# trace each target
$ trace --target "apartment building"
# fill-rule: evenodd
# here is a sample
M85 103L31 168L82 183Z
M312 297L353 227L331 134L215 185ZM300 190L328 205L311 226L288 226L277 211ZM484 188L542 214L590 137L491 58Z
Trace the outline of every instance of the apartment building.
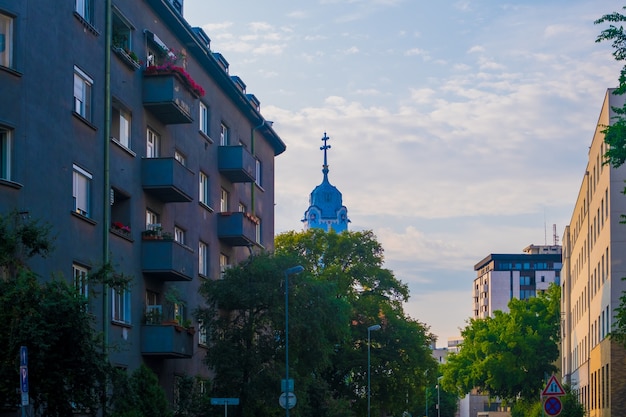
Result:
M559 284L561 265L561 245L529 245L519 254L490 254L475 265L476 277L473 284L473 319L492 317L494 311L508 312L508 302L514 298L519 299L525 299L536 296L537 292L546 290L551 283Z
M242 79L230 74L227 59L210 48L210 38L202 29L191 27L183 17L183 0L108 0L30 1L0 0L0 213L15 211L53 225L56 250L46 259L33 260L32 268L44 278L61 273L89 298L89 307L111 346L110 361L117 366L131 370L146 362L157 374L171 399L176 375L209 375L202 361L208 343L200 323L196 323L191 311L203 302L197 291L203 280L218 279L223 270L263 248L272 250L274 233L274 158L286 150L285 144L261 114L259 100L247 91ZM133 277L130 289L104 292L89 285L88 274L110 260L117 272ZM176 326L165 324L167 318L176 322Z
M626 166L616 169L604 164L603 156L607 149L602 131L611 122L614 115L611 107L622 107L625 97L612 94L612 90L607 90L588 154L588 163L583 171L582 180L570 222L563 235L562 306L562 374L566 383L570 384L576 391L589 416L602 417L623 415L626 404L626 386L623 381L625 356L622 348L607 338L614 322L614 314L626 285L622 278L626 276L626 225L621 223L621 216L626 213L626 198L623 193L626 176Z

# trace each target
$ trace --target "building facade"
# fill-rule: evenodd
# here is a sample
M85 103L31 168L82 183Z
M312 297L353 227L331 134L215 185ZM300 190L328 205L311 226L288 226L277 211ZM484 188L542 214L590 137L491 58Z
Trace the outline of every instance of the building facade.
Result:
M201 29L191 27L183 17L182 0L111 1L107 0L41 1L0 0L0 213L15 211L52 225L56 249L47 259L33 259L32 268L44 278L61 273L89 298L89 307L111 346L110 361L117 366L132 371L144 362L157 373L171 399L177 375L209 375L202 361L208 344L200 323L195 322L192 311L204 302L197 291L203 280L218 279L223 270L262 248L272 249L274 234L274 161L287 147L260 112L260 103L239 77L229 75L227 59L210 49L210 39ZM88 274L109 261L117 271L133 278L128 290L102 292L89 284ZM172 320L189 331L178 331L165 320Z
M309 206L305 212L302 221L304 225L304 229L314 228L321 229L327 232L333 230L338 233L348 230L348 223L350 222L347 212L347 208L343 205L342 194L337 188L330 183L328 178L329 168L327 156L327 151L332 147L326 143L330 139L325 132L322 140L325 144L319 149L324 152L323 177L323 181L310 193Z
M473 266L477 274L473 284L473 319L492 317L494 312L498 310L508 312L508 302L513 299L525 299L536 296L537 292L546 290L551 283L560 284L560 272L562 264L561 255L561 246L556 245L546 246L529 245L521 254L491 254Z
M613 326L614 314L626 285L622 278L626 276L626 227L621 222L621 217L626 211L626 199L623 194L626 167L614 168L604 164L603 156L607 149L602 131L611 122L614 115L612 108L624 106L624 97L612 94L612 90L607 90L588 154L588 159L570 222L565 230L563 240L562 307L562 373L564 380L578 392L580 402L584 405L590 417L622 416L626 405L626 384L623 377L625 356L622 348L607 337Z

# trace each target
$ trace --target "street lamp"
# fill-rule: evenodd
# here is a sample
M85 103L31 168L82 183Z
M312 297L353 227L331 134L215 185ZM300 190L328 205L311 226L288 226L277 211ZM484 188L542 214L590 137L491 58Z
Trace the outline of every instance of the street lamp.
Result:
M290 397L289 376L289 354L288 317L289 319L288 311L288 307L289 293L288 288L289 276L292 275L297 274L303 271L305 267L298 265L287 269L284 271L285 285L285 361L286 369L285 374L286 406L286 417L289 417L289 411L290 407L289 401Z
M439 382L442 377L443 376L439 376L437 379L437 413L438 417L440 417L440 384Z
M381 329L381 326L378 324L367 327L368 345L368 353L367 374L368 378L367 387L368 392L367 393L367 416L370 417L371 409L370 411L371 385L370 383L371 379L370 373L371 363L370 359L371 359L370 349L371 343L371 331L377 331Z

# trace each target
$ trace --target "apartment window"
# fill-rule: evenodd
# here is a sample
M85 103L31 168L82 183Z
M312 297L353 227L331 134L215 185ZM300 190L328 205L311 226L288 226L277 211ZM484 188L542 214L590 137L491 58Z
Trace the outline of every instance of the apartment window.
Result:
M79 115L88 121L92 121L92 102L92 92L93 80L84 72L75 66L74 69L74 111Z
M208 245L200 240L198 250L199 274L202 276L208 276Z
M111 135L116 142L129 149L130 149L131 125L131 114L118 104L114 103L111 116Z
M186 238L186 234L185 230L184 230L179 227L175 226L174 231L174 240L178 243L182 245L185 245Z
M146 154L146 158L155 158L159 157L160 151L160 136L152 129L148 128L147 131Z
M223 279L225 271L230 267L229 258L228 256L222 253L220 253L219 261L220 267L220 279Z
M256 177L255 182L257 186L262 187L262 166L261 161L257 159L256 162Z
M124 17L114 12L112 15L112 46L115 48L119 48L123 50L128 53L128 52L132 51L132 35L131 37L132 26Z
M75 11L86 21L91 24L93 24L93 0L75 0Z
M146 229L148 230L152 230L156 228L156 227L160 227L159 219L159 215L151 210L147 209L146 212Z
M208 137L210 137L209 130L209 109L204 103L200 102L199 109L199 128L200 132L201 132Z
M0 66L12 68L13 66L13 18L4 14L0 13Z
M113 321L120 323L129 324L131 323L131 292L124 288L112 288L112 317Z
M0 127L0 179L10 181L12 178L11 174L12 148L12 131Z
M220 211L223 212L228 212L229 208L228 202L229 198L229 192L222 188L221 190L220 199Z
M209 184L208 177L205 173L201 172L199 174L199 202L205 206L210 207L209 200Z
M199 320L198 323L199 328L198 331L199 336L198 341L199 344L203 346L207 346L208 344L208 332L205 324L203 320ZM201 390L203 387L203 385L201 385ZM202 383L205 381L199 381Z
M238 211L240 212L244 212L244 214L247 210L247 207L245 206L246 205L240 202L238 206Z
M73 165L73 193L74 205L73 210L78 213L86 217L91 217L90 206L90 199L92 175L76 165Z
M72 265L74 281L74 286L78 294L85 298L88 298L88 269L82 266L75 264Z
M220 146L228 146L229 142L229 130L227 126L223 123L221 124L220 135Z
M174 157L181 165L186 166L186 157L184 154L177 150L175 150L174 155Z

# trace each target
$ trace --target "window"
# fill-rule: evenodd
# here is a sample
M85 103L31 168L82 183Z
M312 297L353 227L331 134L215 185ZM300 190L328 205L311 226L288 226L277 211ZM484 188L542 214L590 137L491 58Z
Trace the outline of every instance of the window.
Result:
M126 148L130 149L131 125L131 113L124 109L118 104L114 103L111 116L111 134L114 140Z
M210 137L209 130L209 109L204 103L200 102L199 109L199 128L200 132L201 132L208 137Z
M75 0L75 11L86 21L91 24L93 24L93 0Z
M178 243L182 245L185 245L185 230L184 230L179 227L175 226L174 229L174 240Z
M12 151L12 133L10 130L4 129L0 126L0 179L3 179L9 181L12 179L11 173Z
M155 158L159 157L160 151L160 136L156 132L149 128L147 129L146 158Z
M229 131L228 127L224 124L222 122L221 126L220 135L220 146L228 146L229 142Z
M131 320L131 293L127 289L121 288L116 289L114 287L112 290L112 317L113 321L126 324L130 324Z
M199 333L198 343L203 346L207 346L208 344L208 335L207 329L203 321L204 320L199 320L198 323L199 328L198 335ZM203 382L205 381L200 381Z
M74 281L74 286L78 294L84 297L84 298L88 298L88 282L87 278L88 274L88 269L76 264L72 265Z
M181 165L186 166L186 158L184 154L177 150L175 150L174 155L174 157Z
M92 175L76 165L73 165L73 193L74 205L73 210L77 213L89 218L91 214L90 209L90 200Z
M262 187L262 168L261 161L257 159L256 162L256 177L255 182L257 186Z
M112 46L115 48L119 48L127 52L132 51L132 38L131 34L132 26L124 17L114 11L112 14Z
M226 269L230 268L229 260L228 256L222 253L220 253L219 263L220 265L220 279L224 279L224 273Z
M245 204L244 204L240 202L238 206L238 211L240 212L244 212L245 214L247 208L246 208Z
M220 201L220 211L223 212L228 212L228 203L229 195L228 191L227 191L222 188L221 190Z
M8 67L13 69L13 18L10 17L1 13L0 14L0 66Z
M148 230L152 230L156 228L156 227L160 227L159 219L159 215L151 210L147 209L146 212L146 229Z
M205 173L201 172L199 174L199 202L204 205L208 207L210 206L209 201L209 184L208 177Z
M75 66L74 69L74 111L86 120L91 121L92 119L91 108L93 80L84 72Z
M199 274L203 276L208 276L208 245L200 240L198 250Z

